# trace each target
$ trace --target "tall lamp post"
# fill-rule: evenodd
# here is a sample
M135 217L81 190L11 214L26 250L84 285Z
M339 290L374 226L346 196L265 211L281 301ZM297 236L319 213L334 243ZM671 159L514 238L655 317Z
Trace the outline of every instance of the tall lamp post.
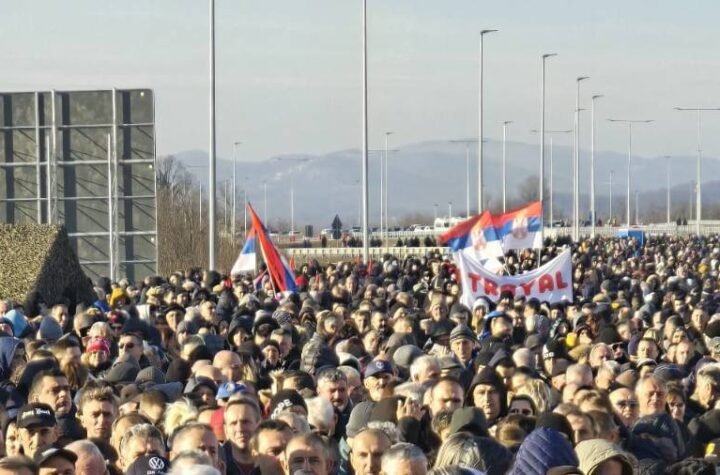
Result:
M700 236L700 224L702 213L702 209L701 192L702 188L701 181L702 157L702 145L701 124L702 112L713 111L720 111L720 108L709 108L705 107L699 108L693 108L675 107L674 109L678 111L688 111L697 112L697 153L696 176L696 234Z
M544 188L545 166L545 95L546 63L546 59L558 55L555 53L542 54L541 89L541 110L540 133L540 159L539 182L539 198L542 207L541 222L541 233L544 233L544 215L545 211L544 202ZM550 215L552 215L552 195L550 199L551 205ZM550 218L552 224L552 217Z
M384 169L385 176L384 185L384 204L381 198L381 205L384 211L384 223L386 233L389 228L388 213L388 192L389 194L388 185L388 142L389 136L394 133L391 131L385 131L384 154L384 158L385 162ZM381 237L384 237L383 232L382 223L381 226Z
M294 177L296 173L294 169L290 174L291 181L290 194L290 236L294 236L294 230L295 232L294 223L295 225L294 216ZM306 162L310 160L309 158L288 158L278 157L277 161L295 162L299 163Z
M595 120L595 100L604 96L600 94L592 95L591 116L592 123L591 128L591 195L590 199L591 217L591 235L594 239L596 232L596 223L597 219L596 214L596 204L595 187L596 183L595 176L595 137L596 133Z
M232 239L234 240L236 236L236 207L237 189L236 172L237 154L236 150L239 145L243 145L241 141L237 141L233 143L233 163L232 186L233 191L232 200L232 212L231 231Z
M590 78L587 76L581 76L576 78L576 99L574 133L574 148L573 171L573 241L579 241L579 218L580 214L579 205L579 166L580 142L579 138L580 132L580 82Z
M209 206L208 215L209 230L208 235L209 237L208 270L214 270L216 266L216 228L215 224L216 188L216 142L215 119L215 9L214 0L209 0L210 35L209 58L209 192L208 196Z
M479 83L478 116L478 213L483 212L483 124L483 98L484 90L483 86L484 76L483 68L484 56L484 35L499 31L495 29L486 29L480 31L479 54Z
M671 195L670 176L671 156L665 156L666 162L666 197L667 223L670 224L671 222Z
M631 222L630 210L631 196L631 183L632 144L632 128L633 124L648 124L654 122L654 120L640 120L618 119L608 119L609 122L625 124L628 126L628 156L627 179L627 202L626 206L627 226L629 229Z
M502 205L503 213L507 212L506 211L506 199L507 177L507 133L508 125L512 123L512 121L503 121L503 134L502 157ZM542 202L542 196L541 199Z
M367 75L367 0L363 0L362 25L362 87L363 91L362 96L362 188L363 214L362 218L363 254L363 263L369 264L369 234L368 221L369 221L368 200L368 108L367 104L368 100Z

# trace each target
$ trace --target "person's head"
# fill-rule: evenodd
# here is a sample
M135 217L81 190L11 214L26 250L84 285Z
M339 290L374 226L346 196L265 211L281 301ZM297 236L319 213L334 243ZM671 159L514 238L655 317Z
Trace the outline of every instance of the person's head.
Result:
M317 432L326 436L333 436L337 419L333 406L327 399L320 397L315 397L304 400L306 401L308 412L307 418L311 428Z
M703 367L698 371L695 389L693 395L693 399L699 403L704 408L708 408L714 405L720 393L720 364L711 364Z
M70 395L70 388L68 380L64 373L58 369L50 369L39 373L33 380L29 392L28 401L46 404L52 408L57 415L67 415L72 409L72 403Z
M149 419L153 424L157 424L162 420L167 402L167 398L161 391L154 389L150 389L145 391L144 391L138 396L139 402L138 411Z
M509 404L508 410L508 414L516 414L528 417L532 417L536 416L536 409L535 404L532 399L528 396L521 395L519 396L514 396L511 400Z
M251 399L236 399L229 402L225 408L224 419L224 429L226 438L240 451L249 453L251 449L251 440L260 421L260 411L256 402Z
M436 356L426 355L417 358L413 361L410 367L410 379L414 382L420 383L433 382L437 380L440 376L440 364Z
M687 400L683 389L680 385L675 384L671 385L668 385L667 404L668 408L668 412L674 420L680 424L685 423L685 416Z
M143 340L135 334L127 333L120 336L118 343L118 356L121 357L127 354L132 356L139 361L143 355Z
M35 456L35 461L39 468L39 475L75 475L75 463L77 459L74 453L67 450L52 447Z
M75 464L76 475L103 475L107 473L107 464L103 455L95 444L87 440L79 440L68 444L65 448L73 453L77 456L77 460Z
M392 444L391 440L385 432L377 429L366 429L353 437L351 445L350 460L351 465L356 475L379 475L381 470L381 459L384 453Z
M390 384L393 379L392 367L388 361L377 360L370 363L365 370L365 378L363 382L365 388L371 400L375 401L379 401L385 397L392 395L392 389Z
M278 345L281 359L285 359L288 355L292 347L292 334L288 330L282 329L275 329L271 334L271 340L276 342Z
M566 376L565 383L566 385L573 384L580 386L592 386L593 382L593 376L591 367L583 364L572 364L566 370Z
M195 422L198 418L198 410L194 404L187 398L183 398L175 401L166 406L163 418L163 429L166 437L170 437L174 433L176 429L184 425L189 422Z
M657 360L659 353L659 349L657 343L654 339L650 338L642 338L639 342L637 348L637 356L638 360L647 359Z
M63 330L67 330L69 323L69 313L67 305L63 304L57 304L52 306L50 313L50 316L54 318L60 325Z
M475 343L471 337L464 336L456 338L450 340L450 348L453 353L458 360L464 364L471 360L474 347L475 347Z
M59 434L54 412L48 405L40 403L32 403L24 406L19 411L16 422L20 443L24 450L24 454L33 457L55 444L58 438Z
M347 378L344 373L334 368L320 371L317 377L317 392L318 396L330 401L337 411L343 411L346 407L349 400L348 385Z
M573 431L573 442L575 445L584 440L594 439L598 436L595 422L589 414L582 412L576 408L565 415Z
M204 454L211 460L212 466L220 470L224 471L224 464L221 459L219 453L220 449L217 437L210 426L196 422L192 422L182 426L175 431L169 442L170 448L170 458L173 463L175 458L184 453L190 451L199 451Z
M15 420L10 420L5 430L4 437L5 447L7 456L11 456L20 455L22 452L21 442L20 441L18 431Z
M243 369L241 357L236 353L231 351L223 350L216 354L213 360L212 366L219 369L223 375L227 378L228 381L235 382L241 381L243 377Z
M116 453L120 451L120 443L124 434L128 432L131 427L140 424L149 424L150 422L146 417L134 412L133 412L119 416L114 422L111 429L112 434L109 443Z
M88 438L97 438L109 441L112 431L112 425L118 414L118 402L111 386L106 385L99 383L88 383L81 391L80 399L78 409L78 414L81 425L85 428Z
M442 444L437 454L434 466L435 468L446 466L461 465L476 470L481 470L485 471L486 464L482 446L486 439L474 435L468 432L459 432L449 436L447 440ZM495 462L499 464L500 460Z
M408 443L402 442L394 445L387 449L383 455L381 461L381 471L382 475L427 475L427 470L428 460L424 453L418 446Z
M509 316L503 314L492 319L490 326L491 335L496 338L502 339L510 336L513 330L512 321Z
M443 410L455 410L461 408L463 404L463 387L457 380L450 378L441 378L434 383L430 389L430 399L429 404L431 415L434 415Z
M272 473L282 469L281 465L283 452L293 435L291 428L285 422L277 420L267 420L260 423L257 428L252 441L252 447L253 455L262 473Z
M14 456L10 456L0 459L0 475L38 475L39 470L36 464L30 459L21 455L16 455Z
M151 424L138 424L130 428L121 438L119 454L119 464L122 469L126 471L134 461L144 455L155 455L164 457L166 454L162 432Z
M635 391L639 406L639 417L664 413L666 409L666 404L667 388L665 382L656 376L650 375L638 381Z
M212 468L213 464L212 460L203 452L199 450L189 450L178 453L171 461L172 469L170 473L172 475L186 475L198 466ZM220 475L220 472L213 468L212 475Z
M295 435L288 443L286 447L282 463L285 475L293 475L297 471L302 470L313 475L326 475L330 472L331 464L327 446L320 436L311 433Z

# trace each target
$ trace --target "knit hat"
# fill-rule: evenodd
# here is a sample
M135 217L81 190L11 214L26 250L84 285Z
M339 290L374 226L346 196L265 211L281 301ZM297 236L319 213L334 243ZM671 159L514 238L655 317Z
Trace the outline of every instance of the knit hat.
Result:
M371 401L363 401L353 407L346 428L346 435L350 438L354 437L365 428L370 420L371 415L375 402Z
M476 341L476 337L473 331L466 325L461 324L453 328L450 334L449 342L452 342L464 339L472 341Z
M404 345L395 350L393 357L393 361L395 365L406 370L409 369L415 359L419 357L424 355L424 352L418 347L414 345Z
M121 383L130 383L134 382L140 370L139 366L136 361L134 363L129 361L126 361L113 365L107 373L104 380L114 384Z
M160 369L153 366L149 366L139 371L135 379L135 384L141 385L147 383L160 384L164 384L166 381L164 373Z
M52 317L48 316L43 317L40 323L37 336L41 339L52 341L58 340L62 337L63 333L62 329L59 323Z
M296 390L286 389L277 392L272 398L268 407L268 413L270 418L274 418L281 412L295 406L302 407L307 414L307 406L304 400Z
M110 342L106 339L101 337L97 337L90 340L85 350L89 353L99 352L103 351L109 353L110 351Z
M455 411L452 416L449 428L449 434L453 434L459 432L469 432L476 436L485 437L489 436L486 418L482 410L476 407L465 407Z

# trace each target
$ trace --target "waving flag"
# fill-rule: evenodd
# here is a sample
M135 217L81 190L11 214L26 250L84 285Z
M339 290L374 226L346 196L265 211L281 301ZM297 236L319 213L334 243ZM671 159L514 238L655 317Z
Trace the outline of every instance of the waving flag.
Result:
M542 206L540 201L536 201L525 206L493 217L493 221L496 235L502 244L502 249L506 252L510 250L531 248L538 249L542 249Z
M238 274L245 272L254 272L256 269L256 238L254 230L251 229L246 238L245 243L241 251L230 272L231 275Z
M256 237L271 279L277 287L277 290L282 292L286 291L295 292L297 288L296 286L294 273L287 261L280 253L270 238L269 234L263 223L259 218L250 204L248 204L248 210L252 223L252 230Z
M493 218L489 211L485 211L481 214L477 215L458 224L440 236L439 241L450 247L453 253L462 252L465 254L475 254L481 259L485 259L503 256L504 255L500 240L497 235L493 222Z

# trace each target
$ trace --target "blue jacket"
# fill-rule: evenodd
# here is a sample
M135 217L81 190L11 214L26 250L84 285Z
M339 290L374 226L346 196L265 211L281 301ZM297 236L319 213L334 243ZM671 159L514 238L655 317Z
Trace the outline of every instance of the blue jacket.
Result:
M523 442L518 451L513 467L507 474L512 475L545 475L550 468L561 466L578 466L579 462L571 444L564 435L552 428L542 427L531 432Z

